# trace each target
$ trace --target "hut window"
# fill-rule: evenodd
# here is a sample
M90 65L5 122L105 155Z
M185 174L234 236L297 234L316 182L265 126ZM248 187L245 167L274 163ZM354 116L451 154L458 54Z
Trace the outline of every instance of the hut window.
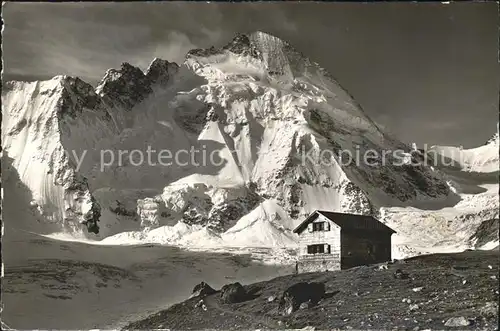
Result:
M325 222L315 222L317 223L313 223L313 231L325 231Z
M307 248L307 253L310 254L317 254L330 253L330 245L326 244L316 244L314 245L308 245Z

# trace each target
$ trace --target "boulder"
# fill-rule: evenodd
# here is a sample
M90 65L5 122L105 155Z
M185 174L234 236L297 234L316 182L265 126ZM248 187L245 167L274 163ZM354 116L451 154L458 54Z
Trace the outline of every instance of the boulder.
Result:
M202 299L200 300L196 303L194 307L197 308L201 307L204 303L204 300Z
M243 286L238 282L230 284L228 284L223 286L221 290L221 298L224 303L235 303L245 301L247 297L247 293Z
M471 323L471 321L462 316L458 317L454 317L447 319L444 325L450 327L458 327L469 326Z
M309 301L305 302L304 302L300 304L299 309L304 310L302 309L307 309L311 306L311 302Z
M205 311L207 311L207 307L203 299L201 299L195 306L195 308L201 308Z
M310 304L314 304L319 302L323 298L325 294L325 287L324 283L311 282L311 283L301 282L293 285L286 289L281 297L279 304L279 310L282 315L289 315L295 311L298 310L302 303L310 302Z
M193 289L191 297L195 297L199 296L204 297L211 294L216 293L216 290L211 287L211 286L204 282L200 282L202 283L197 284Z
M406 273L400 269L397 269L394 274L394 278L399 279L407 279L409 278L409 274L407 273Z
M409 307L410 312L411 311L414 311L419 309L419 305L415 304L411 304Z

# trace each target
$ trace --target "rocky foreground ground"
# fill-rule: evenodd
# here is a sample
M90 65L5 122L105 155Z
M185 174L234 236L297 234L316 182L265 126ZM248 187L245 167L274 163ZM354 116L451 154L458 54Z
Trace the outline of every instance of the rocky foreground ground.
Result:
M228 300L226 288L207 295L195 295L189 299L141 320L129 324L125 329L178 329L187 330L210 329L226 330L259 329L288 329L309 327L324 329L430 330L498 330L498 290L499 251L469 251L453 254L437 254L417 257L390 263L358 267L337 272L311 273L285 276L243 287L244 297ZM304 302L293 312L288 314L282 309L284 292L296 283L324 283L325 293L318 303Z

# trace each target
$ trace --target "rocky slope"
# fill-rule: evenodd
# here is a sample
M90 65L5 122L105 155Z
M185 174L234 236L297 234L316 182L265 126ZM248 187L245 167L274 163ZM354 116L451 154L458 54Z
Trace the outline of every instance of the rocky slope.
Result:
M359 267L335 272L309 273L281 277L245 286L246 297L240 302L228 303L222 300L221 291L202 297L195 297L127 325L124 329L171 329L194 330L205 329L216 330L287 329L316 328L320 330L454 330L498 330L498 279L499 255L497 250L467 252L456 254L438 254L418 257L393 263ZM279 307L280 298L288 287L301 282L313 282L325 284L326 292L317 304L305 303L296 311L284 316Z
M380 130L346 91L322 68L276 37L260 32L237 36L225 47L189 51L182 66L156 58L145 73L125 62L120 69L109 69L96 89L77 78L59 76L45 82L9 83L2 93L4 120L2 126L2 146L20 175L20 179L33 193L33 202L44 211L45 221L60 224L60 231L85 234L80 224L85 224L97 234L88 237L112 243L121 243L135 240L199 246L272 246L293 245L296 240L289 231L306 215L316 209L378 215L381 207L422 207L422 203L431 203L440 208L453 206L461 199L450 187L445 175L424 164L415 165L423 156ZM162 165L158 156L161 150L170 158ZM371 150L369 162L365 162L362 155Z

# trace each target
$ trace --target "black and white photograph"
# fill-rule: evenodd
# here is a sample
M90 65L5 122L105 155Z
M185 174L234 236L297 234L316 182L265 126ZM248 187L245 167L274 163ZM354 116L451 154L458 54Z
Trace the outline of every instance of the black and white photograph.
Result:
M399 2L258 1L2 2L2 46L1 187L2 264L1 329L10 330L397 330L406 331L465 330L498 331L499 275L499 72L499 2Z

